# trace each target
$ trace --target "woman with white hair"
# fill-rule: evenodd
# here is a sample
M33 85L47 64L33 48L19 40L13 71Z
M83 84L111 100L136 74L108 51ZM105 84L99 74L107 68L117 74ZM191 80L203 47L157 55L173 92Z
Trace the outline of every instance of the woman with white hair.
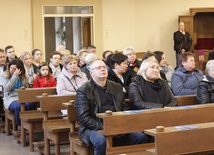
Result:
M177 106L178 102L177 101L171 92L171 91L166 81L161 79L160 74L159 66L157 61L155 58L151 57L143 61L138 72L136 77L133 78L132 82L129 87L129 96L132 108L135 109L150 109L155 108L172 107Z
M140 62L136 57L136 54L134 48L130 47L128 47L124 49L123 54L127 56L128 57L127 62L128 67L136 72L138 72L139 69L141 64L141 60Z
M206 67L206 75L204 75L203 79L200 81L197 89L197 103L202 104L209 103L213 103L214 101L214 60L211 60L207 62Z

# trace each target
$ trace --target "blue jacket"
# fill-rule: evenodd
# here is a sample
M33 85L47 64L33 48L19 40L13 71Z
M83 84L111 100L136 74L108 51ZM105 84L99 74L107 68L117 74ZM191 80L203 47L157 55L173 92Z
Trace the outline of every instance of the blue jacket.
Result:
M203 73L199 70L198 69L194 69L194 71L189 71L182 67L180 67L176 69L176 70L173 74L171 80L171 87L173 92L175 96L182 95L186 95L197 94L197 88L199 84L203 77Z

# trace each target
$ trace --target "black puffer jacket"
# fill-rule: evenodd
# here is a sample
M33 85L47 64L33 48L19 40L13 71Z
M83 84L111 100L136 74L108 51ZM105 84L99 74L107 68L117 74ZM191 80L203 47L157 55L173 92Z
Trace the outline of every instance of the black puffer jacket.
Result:
M197 103L202 104L209 103L213 103L214 101L214 78L213 78L207 74L206 75L202 80L202 81L199 82L199 85L197 91Z
M77 90L77 94L75 104L75 108L78 115L78 118L80 122L79 133L79 137L84 144L89 145L89 141L90 131L93 130L97 131L98 130L102 130L103 128L102 120L96 117L96 114L100 112L101 110L101 102L97 88L94 81L90 80L84 84ZM110 93L112 96L114 103L115 109L116 111L120 111L127 110L128 108L124 101L124 94L121 85L109 80L107 80L107 89L106 91Z
M146 81L141 75L137 75L133 80L129 87L129 96L131 104L133 109L144 109L161 108L166 106L171 107L177 106L178 103L176 98L173 96L169 87L165 80L158 79L155 81L155 85L154 85L150 82Z

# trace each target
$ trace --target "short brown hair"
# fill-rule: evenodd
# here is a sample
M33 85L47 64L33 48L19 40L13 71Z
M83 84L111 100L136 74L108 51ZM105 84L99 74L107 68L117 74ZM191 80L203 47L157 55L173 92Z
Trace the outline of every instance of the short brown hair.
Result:
M182 62L187 62L188 56L190 56L194 57L193 53L189 52L185 52L181 54L180 55L179 62L181 67L182 66Z
M69 55L65 56L66 57L62 60L63 66L65 66L69 63L74 60L78 62L78 58L74 55Z

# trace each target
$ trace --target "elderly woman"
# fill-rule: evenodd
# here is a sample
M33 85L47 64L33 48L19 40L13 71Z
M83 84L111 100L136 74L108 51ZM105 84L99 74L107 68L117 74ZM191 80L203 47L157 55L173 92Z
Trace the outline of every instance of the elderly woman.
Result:
M21 109L21 104L17 102L18 100L18 94L16 90L21 88L22 86L26 87L30 86L28 85L28 81L26 77L24 66L22 61L18 59L15 59L10 61L7 68L4 73L5 74L0 77L0 85L3 85L4 89L4 107L9 110L14 112L16 125L18 125L18 130L20 130L20 120L19 113ZM29 110L33 108L33 107L32 103L26 103L25 106L26 110Z
M127 63L129 68L135 71L135 72L139 72L138 71L140 67L141 63L137 58L136 60L136 54L134 48L130 47L126 48L125 48L123 52L124 55L128 56Z
M213 103L214 101L214 60L211 60L207 62L206 67L206 76L205 74L203 78L199 83L199 85L197 89L197 103L202 104L209 103Z
M177 101L172 94L166 81L161 79L160 76L159 66L157 61L155 58L151 57L143 61L139 70L135 78L133 78L132 82L129 87L129 96L131 104L133 109L148 109L155 108L172 107L177 106Z
M62 71L57 79L57 87L56 85L57 94L62 95L76 95L76 92L79 87L87 81L88 81L87 77L86 77L85 73L82 72L77 65L78 63L78 59L76 56L72 55L68 55L63 60L62 59L63 67Z
M26 77L28 78L28 82L31 87L32 87L34 79L37 73L38 69L38 67L34 64L32 62L32 57L30 53L31 52L25 51L20 55L20 58L24 64L25 71L26 73Z
M199 83L202 79L203 78L203 74L200 70L196 69L195 68L195 64L194 55L190 52L186 52L180 55L180 65L175 71L172 75L171 82L171 87L173 92L175 96L182 95L186 95L197 94L197 88Z

